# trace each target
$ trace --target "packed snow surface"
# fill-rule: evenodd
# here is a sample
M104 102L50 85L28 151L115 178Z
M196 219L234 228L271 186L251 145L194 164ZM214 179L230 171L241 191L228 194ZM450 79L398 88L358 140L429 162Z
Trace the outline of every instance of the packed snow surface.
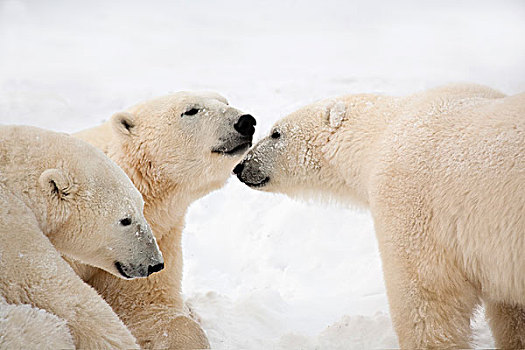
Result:
M276 120L306 103L343 94L364 92L402 95L449 82L467 81L490 85L509 94L525 91L525 4L522 0L356 1L308 1L274 0L255 2L241 0L211 1L22 1L0 0L0 123L28 124L68 132L95 126L115 112L142 100L180 90L215 90L226 96L231 104L257 117L256 139L265 135ZM397 340L391 325L374 230L369 212L334 203L297 202L281 196L253 191L232 177L226 187L194 203L188 212L184 240L185 266L183 288L189 305L198 314L214 349L341 349L397 347ZM493 343L480 309L473 323L478 346L491 347ZM335 109L332 122L337 125L342 112Z

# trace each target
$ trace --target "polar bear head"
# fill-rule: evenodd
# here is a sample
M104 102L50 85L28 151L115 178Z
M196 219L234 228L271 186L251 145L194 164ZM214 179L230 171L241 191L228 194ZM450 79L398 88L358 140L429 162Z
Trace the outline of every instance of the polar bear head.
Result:
M256 121L252 116L230 106L225 98L215 93L201 93L180 92L147 101L114 115L110 122L117 137L116 147L109 150L109 154L129 175L148 203L165 196L174 190L185 194L186 198L177 198L181 201L189 202L223 185L234 167L251 145Z
M57 149L59 153L46 164L46 169L39 176L39 185L46 209L45 220L42 224L47 236L59 252L81 262L101 268L122 278L145 277L163 268L163 259L152 232L143 215L144 202L141 195L121 169L101 152L84 142L65 135L55 134L50 145L43 146L49 149Z
M320 101L302 108L278 121L272 128L268 136L262 139L251 149L243 160L235 167L234 172L241 181L252 188L263 191L284 193L293 197L334 198L348 200L348 196L355 197L349 187L350 176L343 167L349 163L344 160L346 156L350 157L346 152L354 152L349 148L345 148L348 138L353 137L346 127L352 113L350 100L346 97Z

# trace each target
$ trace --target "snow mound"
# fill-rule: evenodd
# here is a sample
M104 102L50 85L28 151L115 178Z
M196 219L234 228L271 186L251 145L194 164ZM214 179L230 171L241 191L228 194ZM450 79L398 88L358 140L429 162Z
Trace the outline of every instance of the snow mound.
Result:
M391 321L387 314L379 312L372 316L355 316L345 315L340 320L329 326L316 337L310 337L294 334L286 334L280 340L277 349L282 350L293 349L316 350L331 350L393 348L398 348L397 338L391 325Z

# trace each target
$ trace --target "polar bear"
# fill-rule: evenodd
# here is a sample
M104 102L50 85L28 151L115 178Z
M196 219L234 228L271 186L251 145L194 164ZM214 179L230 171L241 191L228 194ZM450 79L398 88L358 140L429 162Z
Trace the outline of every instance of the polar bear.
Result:
M525 94L508 97L489 88L476 85L461 84L441 87L403 98L369 95L354 95L322 101L303 108L277 122L268 136L259 141L234 170L239 179L252 188L263 191L284 193L293 196L315 196L359 203L371 209L380 250L393 323L402 348L445 347L469 347L470 321L474 307L484 300L486 312L498 348L525 348L525 261L522 257L525 245Z
M75 135L101 149L126 172L145 199L145 216L151 225L165 259L165 270L146 279L131 281L123 281L103 271L89 268L73 263L82 278L98 290L117 313L135 336L143 348L209 348L208 340L198 324L186 315L181 294L182 266L181 236L184 225L184 217L188 207L195 200L224 185L233 168L251 145L256 119L230 106L225 98L215 93L179 92L144 102L112 116L111 120L95 128L80 132Z
M93 147L73 137L36 128L19 126L0 126L0 203L0 263L2 271L0 278L0 293L3 303L19 305L24 304L46 311L67 322L76 347L82 348L137 348L135 339L110 307L90 286L83 282L62 257L67 256L104 270L123 279L144 277L163 268L163 259L150 228L143 215L143 199L124 172L101 152Z

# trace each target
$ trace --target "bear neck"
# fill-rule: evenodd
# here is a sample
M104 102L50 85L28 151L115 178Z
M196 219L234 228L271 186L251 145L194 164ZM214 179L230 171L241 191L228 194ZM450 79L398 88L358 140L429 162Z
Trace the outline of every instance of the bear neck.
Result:
M195 184L187 183L182 181L177 183L174 182L161 193L156 193L156 196L144 195L146 204L145 209L145 215L154 227L161 228L163 232L176 230L183 231L185 216L190 205L195 201L203 197L217 188L222 187L224 181L214 186L209 184L202 186L195 186ZM156 237L160 240L163 233Z
M193 178L190 182L187 178L174 178L159 171L161 167L151 162L147 152L140 147L130 143L113 142L113 146L105 146L101 141L97 146L105 150L110 158L122 168L142 195L145 202L144 214L155 232L155 236L160 245L163 236L170 231L182 231L185 216L188 208L192 202L223 186L229 176L229 172L225 174L224 178L219 178L212 182L205 178L203 183L196 183ZM106 140L105 144L111 143Z
M185 195L185 191L177 185L164 195L157 197L151 197L145 196L146 205L144 211L145 215L155 231L155 235L160 244L164 235L174 230L178 231L182 231L184 224L184 219L188 208L192 201L192 199Z
M47 208L48 204L44 191L40 188L39 179L42 173L47 169L56 167L56 160L61 155L56 151L61 149L57 144L56 139L61 140L61 135L31 127L18 127L5 127L11 129L12 137L8 138L0 147L0 158L2 158L2 153L7 150L4 161L0 163L0 181L2 186L25 205L34 215L35 219L40 230L47 236L57 228L49 226L47 218L49 214Z
M185 184L163 176L154 172L155 166L144 166L147 162L141 160L140 152L128 150L122 150L117 152L110 152L109 156L122 168L132 181L135 186L143 196L145 202L144 213L155 234L158 243L161 244L163 236L172 231L182 231L184 224L184 218L188 208L192 202L206 194L190 188ZM134 157L121 157L120 154L134 154Z
M370 180L375 170L383 136L391 121L395 117L394 113L399 107L399 100L393 97L370 95L357 95L346 101L349 112L344 123L340 126L341 130L334 131L332 145L338 145L337 149L329 147L324 151L330 166L330 171L335 174L334 181L330 184L331 190L335 197L345 198L354 204L368 207L369 203Z
M53 227L49 227L46 222L47 212L47 203L42 191L39 191L39 188L34 189L35 184L38 184L38 174L42 173L44 169L35 168L31 169L24 168L24 173L26 174L23 181L20 181L20 178L16 179L9 179L3 182L6 186L7 190L23 204L28 210L32 212L40 230L46 235L53 230ZM18 176L23 173L15 171ZM1 169L0 173L4 173Z

